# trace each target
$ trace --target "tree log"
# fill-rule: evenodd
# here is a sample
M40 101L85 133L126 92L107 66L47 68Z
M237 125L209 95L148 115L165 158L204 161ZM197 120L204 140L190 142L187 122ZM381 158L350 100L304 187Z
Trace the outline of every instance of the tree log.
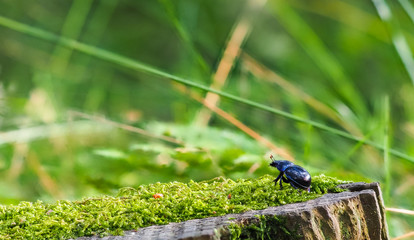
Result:
M95 239L118 240L157 239L230 239L232 226L240 226L239 230L245 229L250 237L255 236L278 239L366 239L379 240L388 239L388 234L381 191L378 183L353 183L339 186L349 191L338 193L328 193L319 198L305 202L273 207L262 210L249 211L241 214L231 214L223 216L191 220L179 223L171 223L167 225L153 226L142 228L135 231L126 231L124 236L110 236L102 238L96 237L82 237L77 240ZM272 225L272 221L266 222L266 229L263 223L266 219L275 219L278 225ZM258 216L265 216L268 218L262 218ZM243 239L243 233L239 236Z

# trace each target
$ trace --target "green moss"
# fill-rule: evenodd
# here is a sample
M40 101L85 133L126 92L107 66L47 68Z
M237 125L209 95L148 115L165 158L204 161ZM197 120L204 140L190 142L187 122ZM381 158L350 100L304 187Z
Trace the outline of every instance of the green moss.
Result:
M293 231L289 231L286 227L286 220L284 217L272 216L257 216L257 221L253 221L249 223L234 223L230 224L227 228L230 232L230 239L249 239L253 240L258 239L264 240L265 239L298 239L304 236L297 233L297 229Z
M39 201L34 203L24 202L14 206L0 206L0 239L18 239L71 238L90 235L121 235L123 230L130 230L157 224L164 224L198 218L202 218L242 212L249 210L260 209L290 203L305 201L316 198L327 192L339 192L343 190L334 187L344 182L342 181L322 175L313 177L310 193L294 189L286 184L283 190L273 184L274 176L266 175L257 179L242 179L235 181L224 178L216 178L208 181L183 183L177 182L144 185L137 188L122 188L116 197L108 196L84 199L80 201L68 201L62 200L52 204L46 204ZM159 198L153 198L156 193L164 195Z
M344 227L344 223L340 221L339 224L340 222L340 226L342 237L345 239L350 239L352 238L352 234L349 228L345 226Z

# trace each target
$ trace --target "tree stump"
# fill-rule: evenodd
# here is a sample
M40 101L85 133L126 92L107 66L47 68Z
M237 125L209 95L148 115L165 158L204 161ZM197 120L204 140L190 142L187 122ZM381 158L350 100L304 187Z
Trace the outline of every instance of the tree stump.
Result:
M135 231L126 231L124 236L111 236L102 238L96 237L82 237L77 240L96 239L130 240L145 239L230 239L229 225L234 226L246 227L251 229L261 236L272 238L268 232L264 231L262 220L259 216L273 217L278 221L278 226L270 226L272 222L267 222L267 228L272 229L273 238L282 239L368 239L377 240L388 239L387 228L381 190L378 183L353 183L339 186L350 191L339 193L328 193L319 198L305 202L273 207L262 210L249 211L241 214L231 214L223 216L191 220L179 223L171 223L167 225L153 226L142 228Z

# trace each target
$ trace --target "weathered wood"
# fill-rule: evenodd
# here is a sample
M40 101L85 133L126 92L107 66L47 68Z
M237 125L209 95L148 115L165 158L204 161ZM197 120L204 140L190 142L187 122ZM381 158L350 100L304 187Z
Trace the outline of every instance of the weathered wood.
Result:
M135 231L126 231L124 236L109 236L102 239L124 240L151 239L229 239L229 234L225 227L231 223L242 224L251 224L258 223L257 215L273 216L282 217L285 221L284 227L289 231L295 232L296 236L300 235L298 239L366 239L379 240L388 239L387 227L385 219L384 206L380 189L378 183L364 184L366 183L354 183L340 186L343 188L349 189L349 191L340 193L326 194L319 198L302 203L290 204L277 207L272 207L262 210L254 211L250 211L240 214L230 214L225 216L191 220L179 223L172 223L167 225L146 227ZM77 240L96 239L101 239L96 237L82 237Z

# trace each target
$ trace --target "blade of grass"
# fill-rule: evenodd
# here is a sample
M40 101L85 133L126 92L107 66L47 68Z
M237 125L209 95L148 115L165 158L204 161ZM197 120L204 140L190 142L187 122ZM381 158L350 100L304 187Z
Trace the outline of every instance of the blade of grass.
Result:
M45 169L45 167L40 163L39 158L35 152L29 150L26 159L28 165L34 172L36 174L43 189L55 199L65 199L64 193L57 183Z
M132 132L140 134L144 136L156 139L158 139L175 144L179 145L183 145L184 143L183 142L171 137L165 136L158 136L151 133L143 129L139 128L129 125L124 124L109 120L103 117L95 116L80 112L72 110L71 109L68 113L69 118L78 117L94 121L96 121L122 129Z
M360 148L363 146L364 142L362 141L354 145L352 149L347 153L347 158L351 158L354 153ZM377 129L372 129L369 133L364 136L363 137L364 141L368 140L371 135L374 134Z
M396 19L393 18L392 9L390 8L385 0L372 0L377 11L379 16L386 26L387 29L391 36L393 44L403 64L413 85L414 83L414 60L412 52L406 39L402 32L402 31Z
M109 20L111 19L112 15L118 4L118 0L103 0L99 2L89 20L85 34L81 37L90 44L94 45L98 45L104 33L107 28ZM94 113L99 107L103 100L103 98L107 93L106 89L111 82L114 78L112 69L105 69L94 74L94 77L90 81L95 81L100 83L95 85L96 87L92 88L88 93L85 100L84 109ZM90 65L91 57L92 56L86 55L82 57L78 58L81 65L86 67L78 70L79 71L78 76L83 76L87 75L85 71L89 71L89 68L86 68Z
M105 126L97 126L95 122L83 120L84 121L74 121L69 124L65 123L45 124L36 126L23 128L15 130L0 132L0 147L4 146L4 145L16 142L19 143L32 142L40 139L55 138L61 137L70 134L82 135L82 134L94 131L97 132L106 132L110 130L110 128Z
M398 240L405 239L411 237L413 237L414 235L414 231L410 232L406 234L402 235L392 239L393 240Z
M68 13L61 29L61 35L73 39L78 39L92 4L92 0L74 0L72 3ZM48 71L61 77L65 75L74 49L69 49L57 43L51 55L51 57L49 62ZM54 112L61 108L60 103L62 102L61 98L64 94L60 91L63 89L64 81L54 81L49 78L45 78L36 82L36 87L41 88L46 90L47 94L51 101ZM45 73L38 73L39 76Z
M389 133L390 117L390 113L389 98L387 95L384 99L384 140L383 144L384 150L384 176L385 174L384 187L385 191L384 192L384 201L387 203L390 198L391 182L391 168L389 156Z
M241 51L241 47L248 37L250 33L252 26L252 17L267 1L261 1L249 0L246 5L247 11L243 12L240 18L234 25L234 27L230 34L229 40L221 58L216 71L213 77L213 81L211 85L212 88L220 90L224 86L231 71ZM207 109L202 109L195 118L195 122L200 125L204 126L208 124L211 118L211 111ZM208 92L204 100L209 103L209 105L213 106L218 105L220 99L219 95L215 94L211 92Z
M210 88L212 88L220 90L225 84L229 74L233 67L234 63L240 52L241 45L247 37L250 31L250 23L245 19L243 19L239 22L238 22L235 28L232 32L230 39L228 43L221 59L218 65L218 67L213 77L213 81ZM203 126L207 125L211 118L211 111L204 108L197 114L195 118L195 122L200 125ZM212 106L218 104L219 100L219 95L215 94L209 91L204 99Z
M378 39L386 43L392 43L392 41L389 37L387 30L383 28L383 22L377 16L365 11L365 10L353 5L349 2L324 0L316 1L307 1L293 0L291 2L294 7L312 13L331 19L351 28L358 30L360 33L369 35ZM407 13L412 19L414 22L414 13L412 9L412 5L404 6L411 3L407 0L399 0ZM409 43L414 41L414 36L411 31L405 31L400 29L407 38Z
M410 18L413 23L414 23L414 8L412 4L407 0L399 0L399 2L402 6L404 10L405 10L407 14Z
M14 182L18 182L19 175L20 176L21 176L24 169L25 163L25 157L26 157L29 150L28 144L15 142L14 145L13 143L14 149L13 154L10 160L10 166L6 172L8 172L5 174L7 181Z
M402 209L396 208L392 208L386 207L386 209L385 207L386 211L392 212L405 214L410 215L414 215L414 211L412 210Z
M161 2L165 9L167 13L169 18L173 24L177 31L184 44L184 46L188 48L189 51L193 57L197 62L204 74L210 74L210 69L208 65L202 56L196 49L196 48L191 40L190 34L189 33L186 29L181 23L176 15L174 7L172 1L166 0L159 0L159 2Z
M293 155L287 151L289 150L279 147L278 147L269 140L258 133L244 124L240 121L231 115L215 105L212 104L205 99L200 96L197 92L191 91L189 95L193 99L202 104L207 108L213 112L229 122L263 145L269 148L276 154L287 160L294 161ZM177 89L183 92L187 92L185 88L181 85L177 85Z
M240 97L205 86L160 70L137 61L115 53L99 48L92 46L70 39L64 37L60 37L50 32L21 23L2 16L0 14L0 24L13 30L45 40L58 43L64 46L75 49L81 52L109 62L117 64L126 68L129 68L139 72L145 73L172 80L179 83L205 91L212 92L228 99L251 106L252 107L278 115L285 117L292 120L311 125L317 128L348 139L364 143L384 151L382 144L367 140L362 137L357 137L338 129L333 128L311 120L302 118L281 110L280 110ZM408 155L394 149L390 149L389 152L395 156L396 156L414 163L414 157Z
M335 91L344 99L344 103L351 108L354 113L361 114L366 113L365 105L360 93L356 92L356 88L351 80L346 75L340 63L324 44L323 42L315 32L295 10L290 7L287 0L280 0L276 1L272 1L272 9L276 18L278 19L280 23L301 46L312 59L329 81L331 88Z
M242 53L242 63L251 73L259 78L272 83L275 83L281 87L286 91L292 95L300 99L321 114L332 120L345 129L354 135L362 135L360 131L355 127L349 124L339 117L337 112L332 109L323 103L307 93L284 78L260 63L246 53Z
M312 13L331 19L340 23L348 27L355 29L364 34L366 34L376 38L381 41L389 43L391 42L386 31L382 27L382 22L376 16L365 11L353 5L352 5L350 1L333 1L329 0L309 1L293 0L291 2L294 7L301 10Z
M100 0L98 4L94 10L93 14L91 16L86 29L86 33L82 36L89 44L94 43L98 43L101 39L104 33L107 28L109 21L119 2L119 0Z
M91 8L93 1L91 0L74 0L72 4L61 30L61 35L73 39L78 39L85 22L87 16ZM69 60L72 54L72 49L67 49L60 45L57 45L54 50L51 61L51 69L53 73L57 73L64 74L66 70Z

